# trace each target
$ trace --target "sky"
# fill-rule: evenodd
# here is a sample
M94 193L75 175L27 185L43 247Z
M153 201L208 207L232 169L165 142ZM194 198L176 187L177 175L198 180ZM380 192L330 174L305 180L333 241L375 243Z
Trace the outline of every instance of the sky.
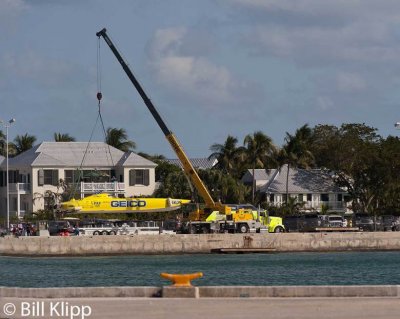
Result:
M377 128L381 136L398 135L393 123L399 121L400 49L400 0L390 0L163 0L0 0L0 120L16 119L9 131L9 140L26 133L36 136L38 142L54 140L54 132L67 133L80 141L102 141L104 137L101 126L96 120L98 115L97 90L102 92L101 112L105 127L124 128L137 145L136 151L176 157L158 126L103 39L98 40L95 33L104 27L167 124L180 141L189 157L206 157L211 154L210 145L224 142L228 135L235 136L241 145L245 136L261 130L279 146L283 145L286 132L292 134L303 125L362 123Z

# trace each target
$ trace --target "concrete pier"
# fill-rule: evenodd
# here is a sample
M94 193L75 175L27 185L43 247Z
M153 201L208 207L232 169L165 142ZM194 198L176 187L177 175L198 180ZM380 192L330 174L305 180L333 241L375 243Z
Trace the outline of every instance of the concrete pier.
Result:
M314 298L319 297L330 298L347 297L345 298L374 297L383 297L400 298L400 285L366 285L364 286L223 286L175 287L171 286L155 287L74 287L40 288L0 287L0 298L161 298L193 298L197 299L202 298Z
M208 253L222 249L244 249L249 251L256 250L263 250L273 252L329 251L374 250L400 250L400 232L358 232L354 233L293 233L263 234L216 234L184 235L145 235L123 236L100 236L86 237L82 236L70 237L26 237L14 238L10 237L0 238L0 254L11 256L79 256L102 255L167 254L179 254Z
M301 319L319 318L330 319L399 319L400 305L399 300L391 297L374 298L218 298L183 299L153 298L98 298L34 299L30 298L26 299L6 298L0 299L0 318L55 318L54 314L50 316L50 304L61 303L67 304L71 307L90 307L90 315L85 316L77 316L73 318L92 318L99 319L122 318L161 319L169 318L180 319L241 319L245 318L260 319L286 319L290 318ZM21 303L33 304L38 301L43 302L44 316L21 316ZM15 309L14 315L1 313Z
M355 319L390 319L398 318L400 313L399 290L400 286L297 286L245 287L241 286L229 287L192 287L190 292L187 288L178 288L172 291L173 287L97 287L75 288L0 288L0 318L51 318L55 317L50 309L60 310L62 306L70 307L71 311L81 310L81 315L73 318L129 318L158 319L169 318L184 319L189 318L193 319L214 318L222 319L243 318L268 318L285 319L289 318L304 319L308 318ZM85 309L86 316L82 315Z

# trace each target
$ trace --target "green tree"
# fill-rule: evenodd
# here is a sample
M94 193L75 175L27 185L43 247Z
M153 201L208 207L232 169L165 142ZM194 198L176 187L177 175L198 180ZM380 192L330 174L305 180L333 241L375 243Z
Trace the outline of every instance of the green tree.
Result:
M260 131L257 131L252 134L247 135L244 140L245 151L247 162L252 168L253 181L252 184L252 203L254 203L255 197L255 168L264 168L266 163L270 160L275 150L275 147L273 143L271 138Z
M224 144L214 144L209 148L213 153L209 156L209 160L215 158L218 162L215 167L220 170L229 175L238 177L241 175L238 165L242 160L244 148L237 146L238 141L236 137L228 135L228 136Z
M400 192L399 174L400 170L400 160L399 156L400 152L400 139L397 137L389 136L385 139L381 139L379 143L379 153L375 158L375 165L372 166L369 171L371 182L370 188L371 188L375 195L370 206L372 206L375 214L391 214L400 215L400 198L398 195Z
M111 146L112 146L124 152L133 151L136 147L136 145L134 141L128 140L128 136L125 129L121 128L120 129L114 128L108 128L106 132L106 135L105 142Z
M28 135L28 133L27 133L23 135L17 135L14 140L14 143L12 143L12 146L15 151L15 155L18 155L30 149L34 146L34 144L36 141L36 137L32 135Z
M311 144L310 149L315 159L315 163L316 167L322 168L324 167L335 170L340 168L341 157L345 156L341 150L341 134L339 128L335 126L329 125L318 125L313 128L313 136Z
M170 172L169 174L165 176L160 185L155 192L153 196L160 197L165 197L180 198L187 199L192 198L192 193L191 188L187 179L183 171L178 169Z
M289 194L288 186L289 180L289 173L291 167L302 168L308 168L312 165L314 161L314 157L310 149L310 145L312 141L313 136L313 132L311 128L306 124L301 127L297 129L294 135L292 135L287 132L286 131L285 144L281 150L280 157L281 164L287 164L286 189L286 204L288 204Z
M1 129L0 132L0 155L5 156L6 156L6 137L4 133L3 133Z
M381 170L383 166L380 156L381 150L382 137L377 134L377 129L358 123L352 123L348 124L342 124L340 128L332 126L317 126L314 130L313 142L311 148L317 160L318 165L327 169L334 173L334 178L338 185L346 189L350 196L354 211L371 212L376 208L379 201L379 192L386 188Z
M155 169L155 178L156 182L162 182L171 174L182 170L179 167L164 160L156 160L158 161L154 161L157 163L157 167Z
M55 142L74 142L76 139L68 134L69 133L54 133L54 138Z
M44 205L44 209L39 212L38 216L47 216L48 219L51 215L51 219L56 220L60 217L60 213L57 209L58 204L65 200L68 200L67 196L70 192L69 188L61 178L57 185L56 191L46 190L43 194L39 192L35 193L34 194L33 202L39 201L43 201Z
M223 171L212 169L208 169L206 170L200 170L199 173L200 178L201 178L209 191L214 201L219 201L223 203L243 203L249 192L247 187L237 179L230 175L225 174Z

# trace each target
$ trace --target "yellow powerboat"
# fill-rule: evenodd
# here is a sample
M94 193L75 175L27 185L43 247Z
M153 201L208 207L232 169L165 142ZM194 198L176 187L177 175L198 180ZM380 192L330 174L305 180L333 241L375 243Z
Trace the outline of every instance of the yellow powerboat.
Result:
M189 204L191 200L182 199L160 198L140 198L134 197L124 198L114 197L109 194L103 193L89 196L79 200L72 199L72 200L61 203L61 210L66 212L75 213L92 213L103 212L118 213L141 212L166 212L179 209L182 205Z

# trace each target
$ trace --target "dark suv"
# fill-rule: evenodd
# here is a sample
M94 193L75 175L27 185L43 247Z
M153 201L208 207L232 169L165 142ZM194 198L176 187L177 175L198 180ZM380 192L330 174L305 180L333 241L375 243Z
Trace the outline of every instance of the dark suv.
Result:
M56 236L60 234L60 232L71 229L70 228L70 225L68 221L49 221L48 224L48 229L50 236Z
M378 224L374 223L374 217L366 213L355 213L353 217L353 227L357 227L364 231L374 231L378 228L380 227L380 222L378 226Z

